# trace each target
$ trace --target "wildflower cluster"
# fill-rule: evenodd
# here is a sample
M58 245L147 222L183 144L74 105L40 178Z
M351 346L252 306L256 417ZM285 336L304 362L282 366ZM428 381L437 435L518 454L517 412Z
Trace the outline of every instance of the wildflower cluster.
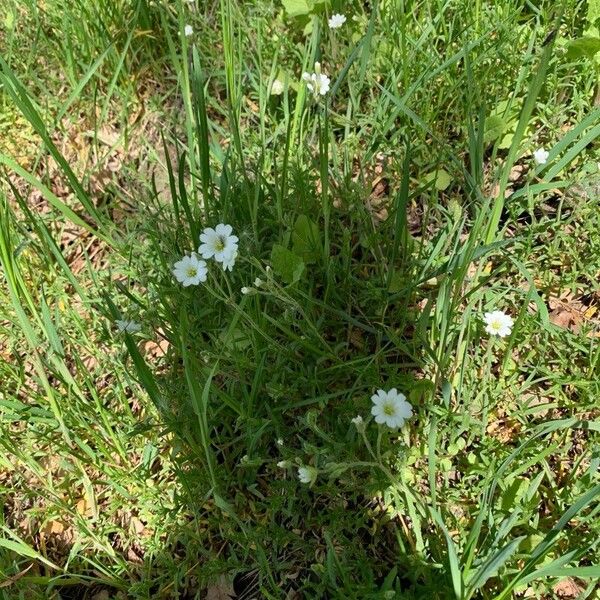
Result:
M330 88L330 78L321 71L321 66L319 62L315 62L314 67L314 72L312 73L305 72L302 76L303 81L305 82L308 90L313 93L314 97L318 100L319 96L323 96L327 94Z
M503 337L510 335L514 323L512 317L501 311L495 310L497 311L489 312L484 314L484 321L486 325L485 330L488 334Z
M219 224L214 228L206 227L200 237L200 245L197 252L192 252L190 256L185 256L179 261L174 264L173 274L179 283L186 287L206 281L208 273L208 267L205 259L212 259L221 264L224 271L232 271L238 255L238 237L234 235L232 225Z

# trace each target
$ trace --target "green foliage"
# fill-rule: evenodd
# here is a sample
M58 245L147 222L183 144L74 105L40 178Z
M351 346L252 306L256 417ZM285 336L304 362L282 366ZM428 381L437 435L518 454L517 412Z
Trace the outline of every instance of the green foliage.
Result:
M271 262L274 270L287 284L292 284L300 280L305 268L305 264L301 257L293 252L278 244L275 244L272 249L271 256Z
M567 59L573 59L584 58L593 59L596 54L600 51L600 38L586 36L588 37L584 37L578 38L569 42L567 48Z
M314 2L311 0L282 0L283 6L287 14L291 17L295 17L307 15L313 10L314 6Z
M597 25L597 20L600 19L600 0L587 0L587 12L586 17L587 21L593 25Z
M299 215L295 223L292 235L292 252L303 259L304 264L310 264L315 262L322 256L323 250L320 231L318 225L312 221L305 215Z
M342 3L295 1L246 3L224 0L208 11L201 2L129 3L47 0L43 13L33 1L0 6L0 18L8 27L0 72L7 116L18 113L44 148L23 165L1 144L0 159L6 171L0 193L0 488L4 506L0 552L0 585L18 598L76 597L187 598L224 595L233 583L247 597L503 599L516 595L548 598L556 581L569 576L591 598L600 564L598 414L600 356L597 311L600 214L597 165L598 109L593 109L594 64L587 60L568 70L547 34L556 28L578 45L582 2L564 2L559 15L548 3L486 2ZM210 259L207 283L183 288L171 277L173 263L197 248L200 231L229 222L239 238L239 255L232 272ZM395 387L406 394L415 414L400 431L376 425L370 413L374 390ZM332 81L329 95L315 100L298 77L318 60ZM499 308L514 316L511 336L491 339L483 330L482 314ZM72 151L80 126L90 152L81 165ZM272 97L270 86L277 72L290 74L285 93ZM348 22L332 36L325 18L344 11ZM117 332L116 318L140 321L140 332ZM530 155L536 147L549 150L548 163L536 166ZM317 473L310 485L299 482L297 468L305 466ZM61 44L48 34L66 21ZM103 144L112 127L124 143ZM316 24L306 40L293 28ZM588 20L593 21L597 3L589 1Z

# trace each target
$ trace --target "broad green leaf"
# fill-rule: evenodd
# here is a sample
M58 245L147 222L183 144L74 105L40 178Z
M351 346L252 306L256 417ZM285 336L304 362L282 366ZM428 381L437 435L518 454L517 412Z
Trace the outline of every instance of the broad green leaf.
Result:
M292 251L303 259L305 264L309 264L315 262L320 256L322 252L322 245L319 227L305 215L300 215L296 221L292 235Z
M570 59L586 58L593 59L596 53L600 51L600 38L594 37L581 37L569 42L566 57Z
M406 283L405 278L403 277L401 272L397 270L393 270L393 271L389 279L388 288L388 293L397 293L401 291Z
M442 191L446 190L451 183L452 179L449 173L443 169L438 169L437 171L427 174L425 177L426 182L429 183L435 180L435 186L438 191Z
M436 181L435 183L437 190L442 191L446 190L449 186L452 180L449 173L443 169L439 169L437 172Z
M485 125L484 142L489 143L495 140L503 134L507 127L507 123L505 119L499 115L489 115L485 121Z
M589 23L594 24L600 17L600 0L588 0L588 5L586 18Z
M274 270L286 283L291 284L297 282L301 277L305 267L304 261L297 255L284 247L277 244L273 246L271 254L271 263Z
M283 6L286 12L290 17L294 17L306 15L310 13L313 7L313 3L312 0L282 0Z

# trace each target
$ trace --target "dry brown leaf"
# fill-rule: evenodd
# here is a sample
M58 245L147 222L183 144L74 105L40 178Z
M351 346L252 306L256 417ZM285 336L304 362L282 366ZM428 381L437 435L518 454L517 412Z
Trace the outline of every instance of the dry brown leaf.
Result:
M512 421L508 419L498 419L491 422L488 426L486 430L488 434L503 443L514 442L519 436L521 428L521 424L517 421Z
M228 581L225 577L221 577L217 582L209 587L205 596L206 600L232 600L236 595L232 583Z
M76 506L77 511L81 516L90 517L93 515L93 504L89 500L87 496L84 496L77 501Z
M147 355L153 358L159 358L164 357L167 353L170 345L168 340L164 338L164 331L158 328L157 333L159 336L158 341L150 340L144 343L143 347Z
M549 313L550 322L559 327L576 332L579 330L580 317L579 320L575 313L568 309L559 308Z
M44 536L55 535L59 535L65 531L65 526L62 522L55 520L51 520L46 523L41 532Z
M578 598L583 590L574 579L568 577L558 582L553 586L553 590L559 597L564 598Z
M35 565L32 562L29 566L22 571L8 578L4 581L0 583L0 588L6 587L10 586L17 581L22 577L27 574L27 572Z
M133 529L138 536L144 535L143 534L145 530L145 526L143 522L138 518L134 516L130 519L130 524Z

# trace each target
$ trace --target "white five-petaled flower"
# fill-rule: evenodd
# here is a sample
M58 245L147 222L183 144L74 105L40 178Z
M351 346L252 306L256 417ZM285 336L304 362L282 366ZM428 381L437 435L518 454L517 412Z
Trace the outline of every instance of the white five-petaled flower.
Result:
M186 37L192 36L194 32L193 28L192 26L188 24L189 25L185 25L184 29L184 33Z
M272 82L270 94L273 95L281 95L284 91L284 86L283 82L278 79L276 79Z
M121 319L117 319L115 322L117 326L119 332L134 333L141 331L141 324L138 323L132 320Z
M218 262L229 263L236 258L238 247L238 237L232 234L232 225L220 224L217 225L215 229L209 227L204 229L203 233L200 236L200 245L198 251L204 259L208 259L212 257Z
M309 466L298 467L298 477L301 482L307 484L311 484L316 480L318 473L317 469Z
M485 330L488 334L503 337L510 335L514 322L512 317L501 311L492 311L484 314L484 321L486 324Z
M303 81L306 83L308 89L313 93L316 98L326 95L328 93L330 85L330 78L321 72L321 66L319 62L315 62L314 69L316 70L311 74L305 72L302 76Z
M542 148L538 148L540 149L535 150L533 154L536 164L541 165L546 164L547 161L549 156L549 152Z
M406 420L412 417L412 405L408 403L404 394L398 392L396 388L392 388L391 390L387 391L380 389L371 397L373 404L371 411L377 423L384 424L393 429L396 429L403 426Z
M331 29L335 29L340 27L346 22L346 18L345 15L341 14L334 14L329 18L328 22L329 26Z
M192 285L196 285L207 280L207 268L205 260L200 260L196 253L192 253L191 256L185 256L179 261L174 264L173 273L178 282L180 282L185 287Z

